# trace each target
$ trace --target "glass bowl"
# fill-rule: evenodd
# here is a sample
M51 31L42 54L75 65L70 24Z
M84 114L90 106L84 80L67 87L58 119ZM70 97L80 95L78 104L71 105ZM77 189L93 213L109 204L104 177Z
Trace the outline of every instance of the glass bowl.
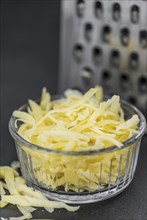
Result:
M140 120L138 131L140 132L124 142L121 148L114 146L107 148L98 150L74 152L72 151L63 151L47 149L28 142L19 135L15 126L15 122L16 118L12 116L9 123L9 129L11 134L14 139L19 160L22 174L27 184L42 191L48 198L74 204L90 203L104 200L112 197L123 191L130 183L132 181L136 168L141 140L146 128L146 123L145 118L141 112L134 106L124 101L121 101L121 105L124 111L126 119L131 117L133 114L137 114ZM18 110L26 111L28 106L27 103Z

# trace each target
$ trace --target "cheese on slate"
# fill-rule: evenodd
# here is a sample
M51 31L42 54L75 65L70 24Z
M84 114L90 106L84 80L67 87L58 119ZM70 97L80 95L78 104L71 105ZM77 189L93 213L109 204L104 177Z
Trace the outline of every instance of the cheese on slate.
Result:
M24 179L12 168L7 166L3 167L1 165L0 170L0 190L1 194L0 208L2 208L8 204L11 203L9 204L17 205L18 210L24 215L20 217L10 217L10 220L23 220L32 218L32 216L31 212L35 211L36 209L32 207L42 207L46 209L47 211L51 213L56 208L64 208L69 211L73 212L79 209L79 206L75 207L69 206L62 202L50 201L39 191L35 190L33 190L33 188L27 186L25 183ZM7 190L10 192L7 196L6 194L3 187L4 181L3 183L4 180L7 186Z
M138 115L133 115L130 119L125 120L123 110L120 103L120 97L115 95L106 101L103 101L103 91L101 87L96 87L91 89L83 95L79 92L74 90L66 90L65 97L51 102L51 96L44 87L43 89L40 104L38 104L31 100L29 100L29 105L28 112L14 111L13 116L16 117L16 124L17 126L17 120L24 122L18 129L18 134L28 141L44 148L63 151L84 151L97 150L115 145L119 148L121 148L123 142L134 135L137 131L139 120ZM33 169L35 177L39 182L49 188L56 189L62 186L65 191L73 190L77 192L87 190L94 191L103 187L108 184L110 176L109 174L111 161L113 161L111 176L111 183L114 184L117 180L120 156L122 153L122 161L120 174L123 176L125 172L126 161L129 150L131 155L132 146L126 149L122 149L118 151L107 154L96 155L92 156L72 156L52 154L37 151L33 149L24 148L21 146L26 153L30 155L32 162ZM130 164L131 156L130 156L128 164ZM101 171L100 167L101 163L103 165Z

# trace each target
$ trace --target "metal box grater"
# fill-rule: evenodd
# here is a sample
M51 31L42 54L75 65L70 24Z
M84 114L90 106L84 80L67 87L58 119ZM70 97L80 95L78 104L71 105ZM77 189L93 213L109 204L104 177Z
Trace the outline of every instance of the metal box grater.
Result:
M62 0L61 5L61 24L60 49L59 92L63 92L66 88L78 88L84 91L97 84L102 85L104 88L105 93L112 95L113 94L119 94L124 99L136 105L145 113L147 109L147 1L143 0L100 0Z

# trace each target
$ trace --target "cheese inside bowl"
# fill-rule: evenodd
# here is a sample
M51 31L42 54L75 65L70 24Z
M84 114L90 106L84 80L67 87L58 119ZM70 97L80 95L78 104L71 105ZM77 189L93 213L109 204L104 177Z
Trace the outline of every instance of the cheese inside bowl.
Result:
M19 110L14 112L10 120L9 125L10 132L15 141L17 152L21 167L22 174L28 184L43 191L49 198L70 203L86 203L100 201L111 197L117 194L126 188L133 178L137 163L141 139L144 133L146 125L145 119L141 112L135 107L124 101L120 101L118 96L114 96L110 99L102 102L102 92L100 88L93 88L83 95L75 91L71 91L66 92L65 97L61 97L60 99L51 101L48 93L44 89L39 104L29 99L29 104L22 106Z

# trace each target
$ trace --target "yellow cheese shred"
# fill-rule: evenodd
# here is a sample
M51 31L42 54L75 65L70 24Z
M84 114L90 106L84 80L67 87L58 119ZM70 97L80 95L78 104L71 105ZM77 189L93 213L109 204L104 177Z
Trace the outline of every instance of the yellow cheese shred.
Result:
M118 147L119 151L114 152L107 154L91 156L80 156L76 157L72 156L53 154L40 152L20 146L26 154L30 156L32 164L33 174L39 183L53 190L61 187L66 191L73 190L71 191L81 192L85 190L92 191L100 189L109 183L109 179L110 161L113 161L112 180L112 184L116 184L119 167L120 154L123 154L121 169L121 175L124 175L128 152L132 148L121 149L123 142L138 132L139 117L136 114L126 120L120 102L120 96L115 95L105 101L103 99L103 89L99 85L83 94L75 90L66 90L63 98L51 101L51 95L47 92L46 88L43 88L40 103L29 100L28 112L24 112L19 110L14 111L15 122L18 134L29 142L47 149L75 152L97 150L110 147L114 145ZM18 128L17 126L17 121L21 121L22 123ZM100 169L100 164L103 164L103 170ZM27 188L23 188L24 192ZM25 197L24 204L27 199ZM6 196L4 200L6 203Z
M32 218L32 214L30 214L36 210L34 207L40 207L44 208L49 212L51 213L56 208L64 208L69 211L73 212L79 209L79 205L75 207L67 205L66 204L62 202L50 201L39 191L33 189L33 188L29 187L25 184L25 180L20 176L16 170L8 166L1 166L0 169L0 194L1 198L0 203L0 208L2 208L8 204L11 204L16 205L19 210L23 215L24 216L16 217L11 217L8 219L13 220L21 220L30 219ZM3 186L4 183L3 180L7 186L7 190L9 191L9 194L6 194L6 193ZM9 175L9 180L8 178ZM13 186L13 191L12 189Z

